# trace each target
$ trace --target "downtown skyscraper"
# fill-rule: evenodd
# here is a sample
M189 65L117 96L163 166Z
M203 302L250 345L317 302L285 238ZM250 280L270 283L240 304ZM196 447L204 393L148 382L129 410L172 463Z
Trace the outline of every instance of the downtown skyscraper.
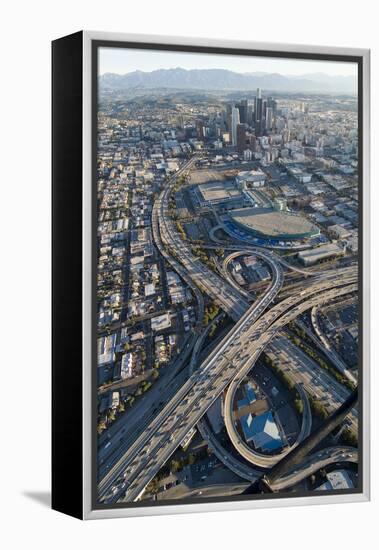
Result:
M235 147L237 144L237 125L240 124L240 113L238 108L234 106L233 108L232 106L232 111L231 115L232 115L231 121L231 125L232 143Z
M255 131L256 135L262 135L263 129L263 117L264 109L262 97L260 88L258 88L255 100L254 118L255 126Z

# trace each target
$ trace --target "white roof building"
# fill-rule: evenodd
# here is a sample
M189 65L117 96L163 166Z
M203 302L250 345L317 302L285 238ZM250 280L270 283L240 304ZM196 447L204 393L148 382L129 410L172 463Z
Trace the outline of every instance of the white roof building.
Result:
M118 406L120 402L120 396L118 391L114 391L116 392L112 392L112 400L111 407L112 409L116 409Z
M151 296L155 294L155 284L153 283L149 283L145 285L144 292L146 297L147 297Z
M263 171L259 170L252 170L248 171L243 171L238 173L236 177L236 182L239 187L244 187L248 184L250 184L254 187L260 187L265 185L266 179L266 175Z
M338 470L327 473L327 481L315 489L318 490L333 490L350 489L354 487L351 479L347 471L343 470Z
M164 313L166 314L160 315L151 319L151 329L155 331L164 330L170 327L171 327L171 321L170 314L168 313Z
M133 357L132 353L128 352L128 353L124 354L122 358L121 365L121 370L120 374L122 379L131 378L133 374Z
M98 339L98 367L102 366L113 361L115 357L114 351L116 340L116 333L110 335L102 337Z

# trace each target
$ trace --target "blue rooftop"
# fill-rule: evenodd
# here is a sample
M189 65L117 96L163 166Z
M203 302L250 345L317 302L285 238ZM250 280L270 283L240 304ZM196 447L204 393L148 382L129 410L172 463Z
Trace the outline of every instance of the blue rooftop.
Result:
M238 409L242 408L249 405L249 402L247 398L244 398L242 399L237 402L237 405Z
M250 404L256 401L256 395L252 387L251 386L247 386L245 391L246 395L246 397L248 400Z
M243 416L240 420L245 439L248 442L252 440L254 444L255 448L265 451L275 450L282 447L282 442L279 431L271 411L269 411L253 418L251 414Z

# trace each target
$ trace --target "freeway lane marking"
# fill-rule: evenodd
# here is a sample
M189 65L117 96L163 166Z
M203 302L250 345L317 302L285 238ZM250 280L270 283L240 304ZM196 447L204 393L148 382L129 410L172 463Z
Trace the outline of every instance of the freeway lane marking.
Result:
M320 289L321 289L326 286L327 287L332 284L335 284L335 281L329 281L328 283L324 282L323 284L319 283L317 283L317 287L321 287L319 288L313 289L312 290L308 289L306 293L310 294L313 292L320 292ZM293 304L292 302L303 298L299 296L291 299L287 299L287 303L287 307L291 307ZM207 387L207 391L209 391L209 389L212 385L213 384L213 380L211 380ZM272 318L271 320L272 315L270 311L270 315L269 320L266 320L269 324L272 323ZM184 437L187 432L190 428L186 425L186 431L183 436ZM195 393L193 387L190 391L190 393ZM199 416L201 417L204 413L205 412L201 411ZM143 465L145 464L146 460L145 458L143 461ZM193 408L192 403L188 408ZM281 308L283 308L283 303L281 303ZM247 340L247 336L242 339ZM220 392L220 394L223 390L222 386ZM203 391L202 390L201 395L205 392ZM170 452L172 453L174 449ZM277 305L276 308L278 307ZM196 424L196 419L195 422ZM158 468L159 470L159 465Z

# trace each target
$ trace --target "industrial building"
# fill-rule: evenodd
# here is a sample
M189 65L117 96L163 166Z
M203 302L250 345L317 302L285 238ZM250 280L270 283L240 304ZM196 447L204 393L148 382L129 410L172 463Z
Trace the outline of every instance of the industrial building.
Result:
M243 189L250 186L253 187L261 187L265 185L266 179L266 175L263 171L259 170L251 170L249 171L243 171L238 173L236 177L236 182L237 186Z
M334 238L341 240L344 240L348 238L352 235L352 232L341 225L335 224L336 225L329 226L328 231L331 237Z
M354 488L354 485L347 470L335 470L327 473L327 480L315 490L333 490L350 489Z
M292 176L299 182L305 184L310 183L312 179L312 174L310 174L302 170L300 167L296 166L291 166L287 168L288 173Z
M283 446L281 437L277 426L271 411L268 411L260 415L254 417L251 413L245 416L240 419L242 428L246 442L252 441L256 449L266 452L277 450Z
M242 192L238 189L236 187L233 182L229 181L223 182L215 181L202 184L197 187L197 192L196 194L201 207L216 207L224 209L229 209L242 207L245 203L246 199Z
M322 260L323 260L344 255L344 249L340 247L337 243L331 243L329 244L325 244L313 249L302 251L298 253L298 258L304 266L309 266L313 265Z
M98 338L98 366L100 367L104 365L113 361L115 357L115 349L116 339L117 335L115 333L110 335Z

